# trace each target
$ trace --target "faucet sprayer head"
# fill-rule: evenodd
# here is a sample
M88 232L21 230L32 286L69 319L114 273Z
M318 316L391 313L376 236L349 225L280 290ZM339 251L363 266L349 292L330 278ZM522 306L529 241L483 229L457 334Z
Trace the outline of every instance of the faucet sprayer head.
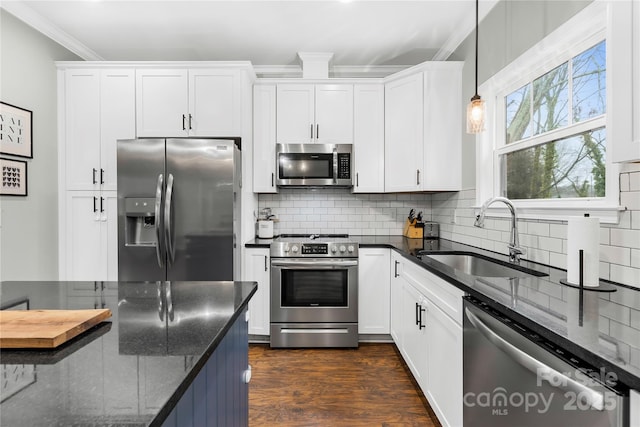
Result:
M474 222L474 226L482 228L483 226L484 228L484 216L485 218L484 212L481 211L481 213L477 215L476 214L476 218Z

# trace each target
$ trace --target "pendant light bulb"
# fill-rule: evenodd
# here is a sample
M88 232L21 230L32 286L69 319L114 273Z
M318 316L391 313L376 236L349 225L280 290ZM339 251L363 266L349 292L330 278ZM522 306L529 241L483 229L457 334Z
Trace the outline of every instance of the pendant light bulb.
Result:
M474 134L480 133L486 129L484 129L485 115L485 103L478 94L473 96L467 108L467 133Z

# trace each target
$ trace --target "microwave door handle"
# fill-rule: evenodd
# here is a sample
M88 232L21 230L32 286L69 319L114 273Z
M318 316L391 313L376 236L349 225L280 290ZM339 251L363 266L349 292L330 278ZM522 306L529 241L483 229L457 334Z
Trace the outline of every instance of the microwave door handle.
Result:
M561 373L562 368L556 369L546 364L519 348L503 336L487 325L467 307L465 307L465 314L473 326L481 332L490 342L503 351L513 360L530 371L538 376L543 375L547 378L551 377L563 379L558 385L553 384L553 386L575 393L578 396L582 396L588 399L588 404L596 410L603 411L605 402L603 394Z
M337 147L333 146L333 183L337 185L338 173L338 160Z

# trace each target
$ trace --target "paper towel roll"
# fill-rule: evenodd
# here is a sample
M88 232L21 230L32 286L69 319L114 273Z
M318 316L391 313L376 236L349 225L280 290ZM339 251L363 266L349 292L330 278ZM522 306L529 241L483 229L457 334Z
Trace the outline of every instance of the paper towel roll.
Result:
M584 267L584 286L594 287L599 285L599 218L586 217L572 217L568 220L567 241L567 281L574 284L579 284L580 273L579 254L579 250L583 249L584 253L583 263Z

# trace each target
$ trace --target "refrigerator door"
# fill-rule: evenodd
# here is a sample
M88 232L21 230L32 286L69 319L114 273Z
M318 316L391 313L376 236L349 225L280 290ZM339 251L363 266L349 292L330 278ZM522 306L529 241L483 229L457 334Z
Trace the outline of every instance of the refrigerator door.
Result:
M208 139L167 139L166 151L167 155L165 204L164 208L167 255L167 280L233 280L233 244L234 154L233 141Z
M165 258L163 236L162 206L163 202L165 166L165 139L140 139L138 140L119 140L117 144L118 190L118 279L122 281L148 281L165 280Z

